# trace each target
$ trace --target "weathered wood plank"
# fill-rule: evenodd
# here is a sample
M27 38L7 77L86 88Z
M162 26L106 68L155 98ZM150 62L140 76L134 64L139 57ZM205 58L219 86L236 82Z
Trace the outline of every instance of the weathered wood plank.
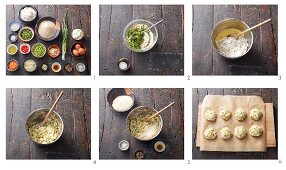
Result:
M193 75L212 75L213 73L213 57L211 41L210 37L212 29L213 29L213 22L214 8L213 6L199 5L194 5L193 8L193 23L192 34L193 32L192 41L192 71Z

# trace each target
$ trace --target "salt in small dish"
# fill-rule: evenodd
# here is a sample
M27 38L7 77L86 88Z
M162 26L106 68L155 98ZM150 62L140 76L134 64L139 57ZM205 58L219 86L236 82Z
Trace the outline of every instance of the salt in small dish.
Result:
M119 142L118 146L121 151L125 151L129 149L129 142L125 140L123 140Z
M84 72L86 68L85 64L81 63L78 63L76 66L77 71L80 72Z
M129 69L130 67L130 63L128 59L126 58L121 58L121 60L120 58L118 62L118 66L120 70L121 71L125 71Z
M9 39L11 43L15 43L18 39L17 35L16 35L12 33L12 34L9 35Z

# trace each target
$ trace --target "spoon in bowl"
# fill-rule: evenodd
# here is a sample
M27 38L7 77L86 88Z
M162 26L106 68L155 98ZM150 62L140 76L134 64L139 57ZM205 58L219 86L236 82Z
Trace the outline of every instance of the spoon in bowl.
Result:
M159 111L155 113L151 116L146 119L146 121L149 121L154 117L158 115L162 112L166 110L168 108L172 106L175 102L173 102L171 103Z
M237 39L242 35L250 31L263 25L271 21L271 17L270 19L264 21L256 25L241 32L237 34L232 34L227 37L235 37Z
M62 96L64 92L62 90L61 92L56 100L50 109L45 118L42 122L38 124L38 127L40 127L44 125L48 119L49 116L53 111L55 107L59 101L59 100Z
M152 25L143 31L145 32L149 30L160 23L164 21L162 20L161 20L156 23Z

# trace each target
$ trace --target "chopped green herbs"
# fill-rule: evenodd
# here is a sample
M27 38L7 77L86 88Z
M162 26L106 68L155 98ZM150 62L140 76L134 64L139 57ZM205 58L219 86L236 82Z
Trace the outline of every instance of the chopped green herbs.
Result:
M144 30L148 27L147 26L142 24L139 24L131 28L127 31L127 40L130 47L135 49L138 50L142 49L142 45L144 41L145 35L145 34L149 35L150 38L150 30L146 31Z
M23 29L21 32L21 38L26 41L31 39L33 35L32 31L29 29Z

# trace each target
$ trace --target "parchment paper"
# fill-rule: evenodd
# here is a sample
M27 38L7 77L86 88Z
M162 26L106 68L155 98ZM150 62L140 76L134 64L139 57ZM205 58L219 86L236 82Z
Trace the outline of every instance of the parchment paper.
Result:
M266 135L267 135L266 139L267 147L276 147L276 140L275 129L274 114L273 103L265 103L266 113ZM201 110L202 108L201 103L199 103L198 110L197 131L196 142L196 147L200 147L200 132L201 134L200 125L200 118L202 110Z
M211 95L207 95L204 99L202 106L202 110L199 123L201 128L200 137L200 151L214 151L237 152L254 152L252 151L261 152L266 152L266 134L265 121L266 123L265 105L261 97L257 96L247 96ZM233 132L235 127L243 125L247 130L254 124L258 124L262 127L264 132L261 136L257 137L252 137L249 133L244 139L239 139L234 136L228 140L224 140L220 137L219 130L226 126L230 128ZM205 139L203 134L204 130L209 127L213 127L217 133L217 138L214 140L209 140ZM247 116L244 121L239 121L234 117L235 110L240 107L245 108L247 112ZM223 107L227 107L231 109L232 115L228 121L224 121L224 120L220 118L219 113ZM255 121L250 118L249 113L252 108L257 108L262 111L263 115L258 121ZM217 114L217 120L214 122L212 122L205 120L204 113L209 109L214 110Z

